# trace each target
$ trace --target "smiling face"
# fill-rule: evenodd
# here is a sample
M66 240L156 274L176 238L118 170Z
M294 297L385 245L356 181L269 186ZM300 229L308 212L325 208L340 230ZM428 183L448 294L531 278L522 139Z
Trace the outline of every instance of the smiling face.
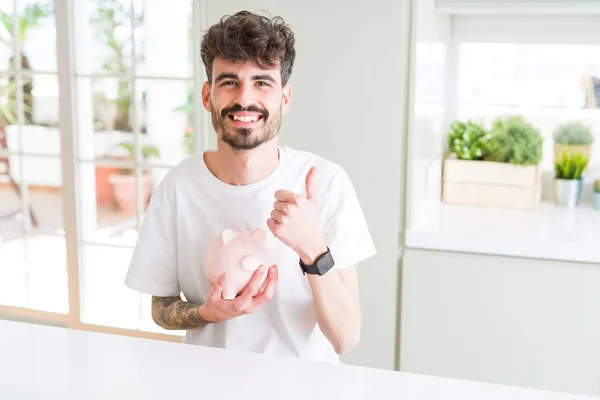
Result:
M211 112L213 126L219 138L234 150L251 150L275 138L278 134L281 122L282 115L288 112L291 97L291 90L288 84L282 88L280 68L268 69L262 69L250 62L234 62L219 58L215 58L212 69L212 83L206 82L203 87L203 102L206 110Z

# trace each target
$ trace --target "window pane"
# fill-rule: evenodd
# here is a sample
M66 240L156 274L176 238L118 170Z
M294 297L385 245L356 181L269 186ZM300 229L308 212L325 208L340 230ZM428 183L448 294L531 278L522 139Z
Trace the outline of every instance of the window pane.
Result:
M505 114L520 114L539 129L545 140L544 144L542 164L546 171L553 171L553 133L560 124L573 121L579 121L589 126L596 138L600 137L600 45L566 45L463 43L460 48L459 81L459 99L458 118L481 120L488 128L495 117ZM591 151L589 170L600 165L600 148L596 139Z
M19 131L17 115L17 108L15 104L16 94L16 84L13 77L0 79L0 97L3 93L8 102L2 112L4 119L8 124L4 129L6 133L6 147L12 151L20 151L31 154L41 154L60 155L61 149L61 141L59 127L59 108L58 81L56 75L35 75L31 77L23 76L23 100L24 126Z
M24 238L19 232L0 232L0 304L65 314L68 313L68 297L66 259L66 243L63 237L42 234L30 236Z
M132 254L132 249L92 245L82 245L83 264L80 271L81 291L81 322L130 329L137 329L140 325L140 312L141 306L139 293L126 287L124 283L125 276Z
M136 88L137 96L133 96L133 85L131 81L108 78L95 79L81 78L78 81L78 90L83 101L79 102L77 111L79 127L78 131L79 139L78 143L80 159L90 161L95 159L104 161L117 160L122 163L128 163L128 167L133 167L133 162L136 149L134 131L135 125L139 127L139 148L143 150L156 145L148 135L144 120L146 97L145 88ZM148 155L146 162L154 163L158 162L158 158L152 152L148 154L140 151L140 156ZM184 91L177 106L185 104L186 100ZM182 114L181 110L173 112L177 114ZM164 94L169 99L169 91ZM185 86L180 81L179 86ZM135 111L133 103L135 99Z
M137 201L138 191L136 177L133 169L101 166L83 162L81 169L80 199L83 240L88 242L133 247L137 239ZM168 171L168 168L151 168L145 170L140 176L140 196L143 209L141 210L142 218L146 210L153 192L160 183Z
M142 19L137 20L135 33L137 58L136 75L141 76L156 76L185 78L193 76L193 67L192 63L193 55L192 28L192 0L182 0L174 2L162 1L148 1L144 2L137 0L135 4L136 10L139 9L143 15ZM169 29L162 29L168 20Z
M173 166L192 154L191 137L193 118L193 104L194 86L193 81L155 80L138 79L136 83L137 98L144 98L141 115L144 145L142 155L149 155L147 162Z
M141 10L137 10L132 14L131 0L86 0L79 3L75 9L78 17L82 22L82 31L86 32L86 35L78 35L76 42L77 66L77 72L85 74L93 73L116 74L130 74L133 60L132 18L141 19Z
M27 308L58 313L68 313L68 287L66 255L66 242L64 237L41 234L26 238L26 265L28 278L27 283Z
M27 0L18 2L17 23L22 36L18 38L21 46L21 69L32 69L38 71L50 71L55 72L57 68L56 47L56 36L54 10L54 0ZM8 69L10 64L11 69L14 69L16 61L14 54L15 39L13 31L13 1L3 1L0 5L0 17L3 21L0 25L0 69Z
M103 135L115 131L118 133L129 133L133 132L132 110L132 87L130 82L126 80L110 79L95 79L93 82L93 90L92 94L94 117L93 123L95 133ZM94 142L98 142L98 151L108 151L111 149L104 145L109 143L100 142L96 137ZM99 153L100 159L107 154Z
M82 208L80 212L82 224L83 241L128 246L134 246L137 235L136 180L133 169L96 165L84 163L81 167L80 203ZM147 175L144 181L145 198L148 198L151 188Z
M17 182L11 181L10 176L2 173L0 175L0 229L19 231L23 229L22 219L23 219L21 196L20 188ZM0 168L5 171L7 167L5 161L9 160L9 157L0 156Z
M21 167L21 156L11 154L8 158L9 164L9 176L5 177L9 183L2 188L3 198L7 200L2 202L0 209L5 208L0 215L7 213L14 209L22 210L22 198L25 197L25 206L31 217L32 227L45 232L63 233L64 226L63 217L63 203L61 190L62 186L62 170L60 158L29 156L22 156L23 167ZM12 217L14 224L21 223L24 214L20 212ZM20 183L23 178L25 185L25 191L21 191Z
M0 228L0 304L10 306L23 307L26 302L26 280L25 257L25 243L21 231L11 231Z

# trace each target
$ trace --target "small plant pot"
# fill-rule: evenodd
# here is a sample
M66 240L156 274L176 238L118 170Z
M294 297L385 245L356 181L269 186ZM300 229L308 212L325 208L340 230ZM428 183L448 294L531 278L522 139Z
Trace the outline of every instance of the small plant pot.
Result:
M593 195L593 204L595 209L600 211L600 192L594 192Z
M123 174L115 173L110 176L110 181L113 186L113 191L118 208L122 211L129 214L134 214L136 211L136 200L135 175L131 174ZM152 189L152 176L146 172L142 174L142 193L143 199L142 203L145 211Z
M582 179L554 179L555 199L555 203L562 206L570 207L574 207L578 206L580 202L583 183Z
M95 167L96 189L96 201L98 205L114 204L115 200L112 185L109 180L111 175L118 171L118 167L112 167L97 165Z

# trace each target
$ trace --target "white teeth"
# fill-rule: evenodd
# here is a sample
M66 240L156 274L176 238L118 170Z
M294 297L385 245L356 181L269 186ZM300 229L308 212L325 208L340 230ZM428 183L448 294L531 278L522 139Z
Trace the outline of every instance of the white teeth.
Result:
M239 116L235 115L234 114L233 119L236 120L243 122L254 122L258 120L258 116Z

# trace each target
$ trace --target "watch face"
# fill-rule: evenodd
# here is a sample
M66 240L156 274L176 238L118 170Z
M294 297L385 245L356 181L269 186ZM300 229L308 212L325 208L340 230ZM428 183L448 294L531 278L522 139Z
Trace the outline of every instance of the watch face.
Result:
M318 267L319 275L322 275L329 271L334 265L334 261L332 256L330 252L329 251L326 253L317 261L316 265L317 269Z
M333 257L330 252L328 247L327 252L322 255L315 261L314 265L304 265L300 259L300 265L304 274L305 273L316 275L323 275L327 272L333 267L335 263Z

